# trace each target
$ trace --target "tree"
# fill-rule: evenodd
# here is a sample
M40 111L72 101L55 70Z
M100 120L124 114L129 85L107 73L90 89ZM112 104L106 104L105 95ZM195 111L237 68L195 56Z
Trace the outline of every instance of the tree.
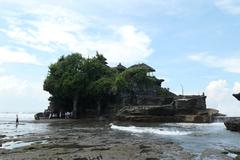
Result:
M112 77L114 73L112 69L107 65L106 58L98 53L92 58L85 59L82 55L78 53L74 53L65 57L63 55L56 63L49 65L49 72L44 82L44 90L48 91L52 96L50 100L52 105L58 110L62 108L66 109L65 101L69 101L71 99L73 115L76 119L79 113L86 108L84 102L88 103L90 101L97 99L101 94L106 95L104 91L107 90L103 88L99 85L106 87L109 83L104 83L109 81L103 81L105 77L105 79ZM104 90L100 92L101 88L102 89Z
M93 58L98 61L104 65L107 65L106 59L107 60L103 55L98 53L98 51L96 51L96 56Z
M88 81L87 76L82 70L82 68L85 63L86 59L81 56L81 54L75 53L65 57L63 56L54 64L50 65L49 70L48 76L44 82L44 90L48 91L51 94L56 97L70 97L71 100L72 98L72 103L73 115L76 119L77 116L78 108L77 108L80 95L85 94L85 89L87 81Z
M98 79L99 80L93 82L89 88L89 92L90 94L94 99L97 103L97 115L100 115L102 110L102 108L101 103L102 103L112 96L112 95L116 94L116 91L114 89L114 82L112 78L113 77L105 77Z
M74 53L70 55L60 57L56 63L50 65L48 74L44 82L43 88L52 95L49 99L52 110L58 112L73 111L74 118L78 117L88 109L95 109L97 115L101 115L106 110L104 109L112 103L119 104L134 104L137 94L148 94L155 93L161 96L170 95L168 90L161 88L161 82L156 77L147 75L147 73L154 71L150 66L143 64L134 65L128 68L121 65L112 68L107 65L107 62L105 57L97 52L95 56L91 58L84 58L80 53Z

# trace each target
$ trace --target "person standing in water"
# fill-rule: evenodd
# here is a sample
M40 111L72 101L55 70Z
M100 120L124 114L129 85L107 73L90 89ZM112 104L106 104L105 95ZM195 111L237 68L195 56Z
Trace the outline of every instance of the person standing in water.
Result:
M19 123L18 115L16 115L16 127L18 127Z

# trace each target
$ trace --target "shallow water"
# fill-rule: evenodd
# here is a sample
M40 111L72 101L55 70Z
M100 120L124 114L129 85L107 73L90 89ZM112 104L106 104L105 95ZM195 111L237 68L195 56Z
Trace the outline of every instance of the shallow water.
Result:
M47 131L47 124L41 123L33 123L34 118L34 114L32 113L26 113L18 114L19 119L19 123L20 124L16 125L16 114L14 113L0 113L0 135L5 135L7 139L8 138L14 137L22 135L30 134L35 133L42 133L46 131Z
M8 142L2 144L2 145L0 148L11 149L30 145L34 142L11 141L20 136L28 135L38 133L43 133L48 131L48 124L44 123L33 123L34 118L34 114L32 113L24 113L18 114L19 119L19 123L20 124L16 125L16 113L0 113L0 135L5 136L3 139L6 140L8 140Z
M11 141L9 142L3 143L1 148L0 146L0 148L9 149L13 149L26 146L33 144L35 142L29 142L17 141L15 142Z
M14 142L11 140L20 136L27 136L33 134L45 133L50 132L62 132L70 130L81 130L81 132L96 132L96 130L104 130L107 132L112 132L116 137L120 138L129 134L133 136L141 137L145 139L173 141L184 147L186 149L195 153L199 153L208 148L223 149L226 147L236 147L240 148L240 133L228 131L225 127L223 123L200 124L186 123L116 123L89 121L90 122L74 121L68 122L63 124L64 120L63 121L43 122L39 121L35 124L34 118L34 114L18 114L20 123L17 127L15 122L16 114L12 113L0 113L0 135L5 135L8 142L1 147L11 149L18 147L29 145L32 143L30 142L24 142L20 141Z
M186 149L196 153L199 153L208 148L223 149L227 147L236 147L240 148L240 133L228 131L225 127L223 123L200 124L186 123L168 123L160 124L156 123L151 125L142 123L141 124L131 124L130 126L122 125L116 125L112 124L111 128L123 132L129 132L137 136L141 136L145 138L170 140L176 142L182 146Z

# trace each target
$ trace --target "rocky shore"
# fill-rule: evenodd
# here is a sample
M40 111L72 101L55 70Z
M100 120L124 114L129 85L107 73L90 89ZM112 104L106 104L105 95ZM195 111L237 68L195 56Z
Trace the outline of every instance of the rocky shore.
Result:
M0 160L5 160L37 159L42 160L63 160L67 159L80 160L109 160L116 159L120 160L127 159L146 160L169 159L192 159L195 155L183 150L183 148L172 142L168 142L160 140L158 141L154 141L147 139L142 139L127 133L114 134L107 123L103 122L89 125L86 121L82 122L71 120L51 120L49 127L53 129L47 133L41 134L33 134L21 136L11 139L0 139L1 143L5 143L10 141L19 142L19 141L28 143L33 142L31 145L10 150L6 149L0 149ZM44 122L48 123L49 120Z
M233 118L229 117L231 118L226 119L224 123L227 129L231 131L235 131L240 132L240 117L235 117L237 118L231 117Z
M25 159L48 160L64 160L68 159L77 160L113 160L111 159L122 160L128 159L131 160L169 160L208 159L215 156L215 160L219 159L234 159L227 155L228 151L213 151L209 152L205 151L200 156L185 150L180 146L173 142L160 139L155 139L139 137L127 132L117 132L111 129L108 122L96 122L85 120L80 121L74 120L39 120L31 123L48 123L49 131L45 133L35 133L8 138L4 137L0 138L0 143L3 144L11 142L29 144L18 148L8 149L0 148L0 160L21 160Z

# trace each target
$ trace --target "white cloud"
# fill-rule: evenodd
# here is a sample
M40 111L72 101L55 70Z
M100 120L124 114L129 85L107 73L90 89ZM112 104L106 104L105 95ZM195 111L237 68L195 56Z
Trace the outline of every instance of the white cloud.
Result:
M236 73L240 73L240 57L220 57L209 55L208 53L204 52L202 53L194 53L189 55L188 58L191 60L202 63L208 66L216 68L220 68L224 70L224 71Z
M226 114L229 116L239 116L240 114L240 102L235 99L232 95L233 92L238 88L239 88L240 83L238 83L236 82L233 87L229 87L229 86L226 80L218 80L214 81L211 81L206 88L207 102L208 107L217 109L222 113Z
M40 84L35 84L26 80L21 79L13 75L0 75L0 92L5 94L8 93L12 93L14 95L25 95L32 96L40 95L44 92L43 91L42 87L38 87L42 85Z
M47 98L49 95L48 93L43 91L42 87L42 84L27 81L17 77L13 75L0 75L0 111L40 111L47 107L48 103Z
M211 81L208 85L206 89L206 93L209 99L214 100L216 100L216 98L219 99L219 100L224 98L229 91L229 89L228 89L226 80L219 80L215 81Z
M240 82L235 82L234 85L233 89L233 93L240 93Z
M26 81L22 81L18 79L14 76L4 75L5 76L0 76L0 92L5 93L11 91L9 92L13 92L13 90L15 94L22 94L24 89L27 87L27 83Z
M236 0L215 0L215 5L220 9L228 13L235 15L240 15L240 2Z
M0 45L0 64L7 63L20 63L31 64L35 64L39 65L40 64L35 56L30 54L23 50L13 50L9 48L5 47L1 47Z
M114 31L115 37L114 36L115 41L109 41L105 40L98 41L93 44L94 47L95 45L95 50L98 50L105 55L107 59L111 62L116 62L114 63L121 62L130 63L132 62L141 61L148 57L153 51L150 47L150 43L151 41L149 37L143 32L137 30L134 26L130 25L125 25L127 26L122 26L118 28Z
M85 56L94 54L96 50L105 55L109 62L113 63L121 61L127 63L131 63L141 61L149 56L153 51L150 46L151 40L147 34L139 30L133 25L123 25L115 26L111 24L103 24L98 18L94 17L84 16L71 10L62 7L49 5L42 5L36 9L28 8L22 9L21 16L30 15L32 19L24 19L16 18L16 13L11 17L4 17L8 24L8 28L0 30L0 32L4 33L16 43L39 50L47 52L56 52L60 50L64 53L78 52L84 54ZM14 19L18 19L17 23Z
M14 40L19 42L20 44L40 50L50 52L52 52L58 49L65 45L70 48L77 45L78 41L76 35L83 32L83 30L88 26L88 22L87 17L82 16L75 13L65 8L47 5L41 5L37 8L28 8L32 6L27 6L27 8L21 8L23 12L18 14L20 15L13 14L13 16L3 17L8 23L9 27L5 29L1 29L0 31L4 33ZM33 18L19 18L22 16L26 16L26 17L30 16Z

